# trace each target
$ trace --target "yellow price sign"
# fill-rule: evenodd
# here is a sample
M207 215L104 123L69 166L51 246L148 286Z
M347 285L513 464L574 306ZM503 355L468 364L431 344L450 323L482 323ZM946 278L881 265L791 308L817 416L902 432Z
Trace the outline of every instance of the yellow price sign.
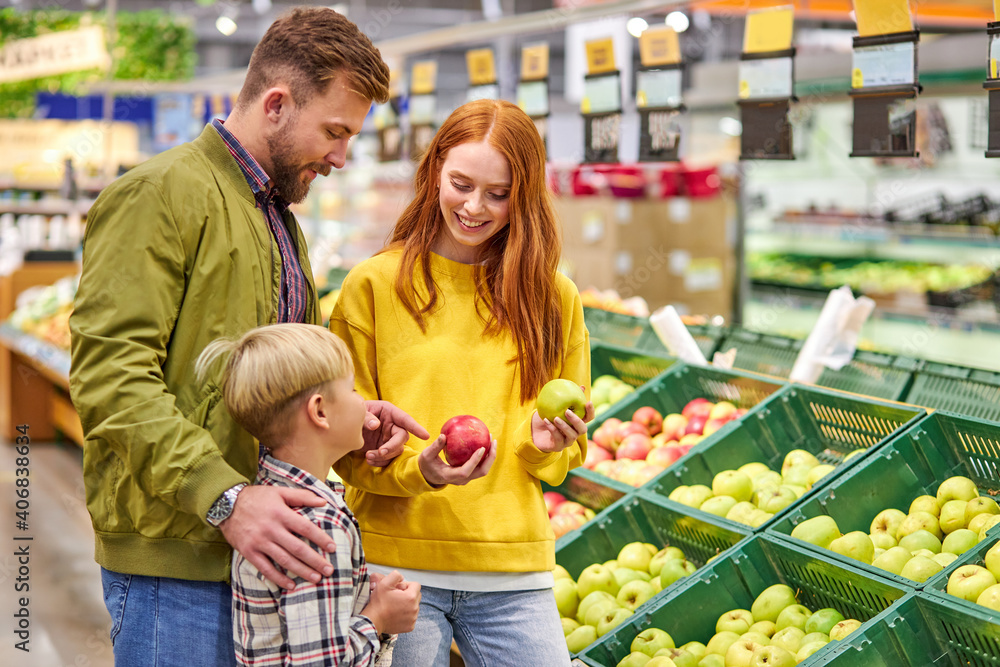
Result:
M989 61L989 78L994 79L998 78L998 60L992 57Z
M588 97L584 97L581 102L581 113L586 114L590 113L591 107L590 99Z
M599 74L612 72L616 70L613 39L609 37L586 42L586 49L588 74Z
M496 82L496 77L493 51L488 48L467 51L466 57L469 80L470 85L474 86L492 84Z
M681 56L678 37L675 30L666 26L644 30L640 37L640 53L641 63L645 68L659 65L676 64L681 61Z
M430 94L434 92L436 88L436 83L437 65L436 61L431 60L429 61L423 61L414 63L411 73L411 84L410 89L412 94L418 95L423 94Z
M648 103L646 92L640 89L637 94L637 106L640 108L645 108Z
M909 0L854 0L854 8L859 33L861 37L907 32L914 30L910 9Z
M740 99L748 99L751 93L749 83L745 80L740 80L739 82L738 95Z
M743 50L744 53L762 53L778 51L786 51L791 48L794 22L794 8L790 6L758 10L749 12L746 19Z
M853 68L852 72L851 81L852 88L859 89L864 87L864 79L862 71L860 68Z
M547 43L524 46L522 52L521 75L521 80L533 80L547 78L549 71L549 47Z

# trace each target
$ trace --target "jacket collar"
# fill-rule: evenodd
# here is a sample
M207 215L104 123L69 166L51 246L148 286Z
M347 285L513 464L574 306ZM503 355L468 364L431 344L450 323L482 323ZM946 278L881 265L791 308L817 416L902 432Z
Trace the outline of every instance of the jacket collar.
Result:
M310 473L291 464L274 458L269 452L264 451L259 463L259 476L283 479L298 487L304 488L313 491L333 504L343 505L343 486L335 482L329 482L325 483Z
M251 205L256 206L256 199L239 165L230 152L225 142L218 132L211 124L207 124L201 134L193 143L208 159L227 182Z

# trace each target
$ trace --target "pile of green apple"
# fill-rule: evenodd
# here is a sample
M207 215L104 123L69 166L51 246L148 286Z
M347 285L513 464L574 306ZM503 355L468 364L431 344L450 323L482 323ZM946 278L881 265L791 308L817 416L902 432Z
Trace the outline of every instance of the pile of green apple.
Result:
M670 546L659 549L651 543L633 542L622 547L616 559L587 566L575 581L561 565L555 568L554 592L568 647L573 654L579 652L629 618L637 608L675 581L694 572L696 568L679 548Z
M793 589L783 584L776 584L763 591L754 601L750 609L732 609L718 618L714 634L706 645L693 640L678 647L668 632L658 628L648 628L636 636L630 647L631 653L618 663L618 667L789 667L801 662L830 642L842 640L860 627L861 621L846 618L835 609L827 608L812 611L798 603Z
M833 465L823 464L810 452L798 448L788 453L783 460L781 472L770 469L766 464L759 462L746 463L735 470L722 471L713 478L711 487L701 484L677 486L667 497L671 500L729 520L757 528L796 501L815 484L835 469Z
M949 577L946 590L948 594L964 599L995 611L1000 612L1000 568L1000 540L985 553L983 564L969 564L956 568Z
M601 375L592 382L591 393L591 401L594 405L595 415L599 415L634 391L633 387L620 379L611 375Z
M940 483L935 496L923 495L912 500L907 513L895 508L882 510L872 520L869 534L856 530L842 535L834 518L826 515L814 517L800 523L790 533L794 537L889 572L921 583L946 567L960 555L984 539L988 531L1000 522L1000 507L992 498L982 497L973 480L963 476L954 476Z

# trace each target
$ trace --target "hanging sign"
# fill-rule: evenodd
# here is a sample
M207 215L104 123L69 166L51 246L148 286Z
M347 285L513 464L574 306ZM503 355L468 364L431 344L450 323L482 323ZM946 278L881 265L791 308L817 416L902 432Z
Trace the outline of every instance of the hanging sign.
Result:
M108 69L111 61L107 51L104 30L98 25L75 30L58 32L46 35L7 42L0 50L0 83L26 80L89 69Z

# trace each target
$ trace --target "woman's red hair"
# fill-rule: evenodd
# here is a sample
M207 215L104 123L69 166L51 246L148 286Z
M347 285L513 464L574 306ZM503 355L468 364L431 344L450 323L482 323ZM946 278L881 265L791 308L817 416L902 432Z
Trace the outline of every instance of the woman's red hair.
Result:
M415 196L398 221L385 250L402 249L402 257L395 282L397 296L423 329L425 317L437 304L437 290L429 268L431 248L445 228L436 188L448 150L462 143L485 141L505 157L512 173L509 195L509 224L485 244L476 271L477 296L490 312L485 332L491 336L509 330L515 343L520 374L520 401L532 399L557 369L563 352L561 305L555 281L561 246L559 230L546 187L545 168L545 147L532 120L518 106L503 100L480 100L458 107L437 131L415 174ZM428 296L419 296L412 282L418 259Z

